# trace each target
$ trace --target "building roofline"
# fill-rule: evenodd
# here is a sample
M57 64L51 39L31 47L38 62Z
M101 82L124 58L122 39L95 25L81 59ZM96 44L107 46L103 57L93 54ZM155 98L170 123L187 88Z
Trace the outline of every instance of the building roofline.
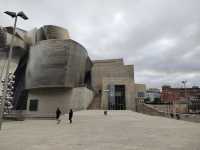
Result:
M121 61L120 62L124 63L123 60L123 58L120 58L116 59L106 59L96 60L92 60L93 63L106 63L117 62Z

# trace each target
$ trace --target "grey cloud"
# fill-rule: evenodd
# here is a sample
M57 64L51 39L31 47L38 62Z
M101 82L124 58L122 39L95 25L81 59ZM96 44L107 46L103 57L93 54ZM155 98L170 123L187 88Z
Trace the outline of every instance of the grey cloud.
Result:
M72 38L73 39L78 41L87 48L92 59L116 58L120 57L124 58L125 62L131 64L135 64L135 77L137 82L147 83L149 87L159 87L168 81L172 81L169 83L173 85L179 84L180 80L188 80L191 85L195 83L199 85L200 69L199 65L200 61L199 57L200 55L200 1L196 0L175 0L171 1L161 0L153 0L149 1L145 0L108 0L83 0L73 1L61 0L57 1L41 0L1 0L0 10L24 10L31 19L25 22L21 20L19 21L18 26L28 30L34 27L39 27L45 24L54 24L64 27L68 29ZM2 14L0 17L0 24L5 25L11 25L13 20Z

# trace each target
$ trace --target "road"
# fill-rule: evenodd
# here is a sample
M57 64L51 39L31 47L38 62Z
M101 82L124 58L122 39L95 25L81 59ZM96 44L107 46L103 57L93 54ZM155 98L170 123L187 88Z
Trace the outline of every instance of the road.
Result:
M135 112L127 111L114 111L108 112L108 116L103 116L103 111L97 110L91 110L87 111L74 112L74 117L73 124L69 124L67 121L67 117L63 117L60 125L56 124L55 120L31 120L7 122L3 123L3 129L0 133L0 150L200 150L200 124L178 120L140 114Z

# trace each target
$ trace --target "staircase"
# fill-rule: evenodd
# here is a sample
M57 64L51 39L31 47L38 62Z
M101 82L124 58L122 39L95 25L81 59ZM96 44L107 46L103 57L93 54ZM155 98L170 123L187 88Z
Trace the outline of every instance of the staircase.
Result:
M91 103L88 107L88 109L94 109L92 110L97 109L101 109L101 95L100 94L96 94L93 99Z

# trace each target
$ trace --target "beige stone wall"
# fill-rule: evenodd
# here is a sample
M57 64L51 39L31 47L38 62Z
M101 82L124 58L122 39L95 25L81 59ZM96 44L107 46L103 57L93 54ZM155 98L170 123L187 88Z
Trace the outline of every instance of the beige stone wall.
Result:
M103 78L102 89L101 106L102 109L108 109L108 93L103 91L106 90L109 84L120 85L125 85L125 89L126 105L126 109L131 110L135 110L135 88L134 81L132 79L128 78Z
M146 85L144 84L137 84L136 82L135 87L136 92L146 92Z
M126 65L124 66L128 72L129 77L133 79L134 81L134 65Z
M92 76L92 86L96 91L100 91L98 90L102 89L102 84L103 78L129 78L133 80L134 80L134 74L133 65L124 65L123 60L124 59L110 59L108 60L101 60L93 61Z
M27 105L27 109L25 113L26 116L29 117L55 117L55 112L57 107L59 107L63 113L68 113L69 109L71 108L74 110L79 110L86 109L91 102L93 98L93 92L90 90L84 87L80 87L78 88L70 89L58 88L54 88L31 90L29 93ZM39 101L38 107L38 111L29 111L29 106L31 98L32 99L38 99Z
M140 103L144 103L144 102L145 95L144 96L144 97L138 97L138 92L145 92L143 93L146 94L146 85L144 84L135 84L135 92L136 98L135 99L136 105Z
M125 85L126 108L126 109L130 109L135 110L135 93L134 74L134 66L132 65L124 65L123 59L109 59L107 60L99 60L93 61L92 76L92 86L94 89L94 90L98 92L100 90L102 91L101 100L101 109L107 109L108 107L108 92L104 92L104 90L106 90L110 84L115 85Z

